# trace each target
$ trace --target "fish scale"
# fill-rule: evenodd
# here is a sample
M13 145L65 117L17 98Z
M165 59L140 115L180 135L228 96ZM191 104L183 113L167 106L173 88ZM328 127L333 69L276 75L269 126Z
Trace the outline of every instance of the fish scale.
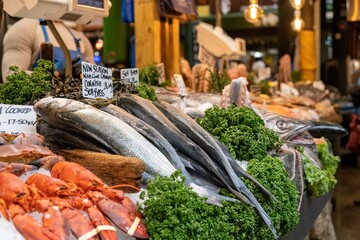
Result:
M157 175L168 176L177 170L174 167L164 155L144 137L131 127L119 119L109 114L78 101L68 99L47 97L37 102L34 106L35 111L47 122L51 122L60 129L69 130L83 134L100 142L107 147L111 149L116 153L126 156L140 158L146 163L146 172L152 175Z

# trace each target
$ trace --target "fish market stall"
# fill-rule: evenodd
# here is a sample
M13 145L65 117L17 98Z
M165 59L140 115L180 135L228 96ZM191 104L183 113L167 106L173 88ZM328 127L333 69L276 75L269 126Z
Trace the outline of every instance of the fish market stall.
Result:
M75 79L60 79L49 74L42 79L48 83L47 88L28 98L8 91L6 95L2 92L26 73L19 71L7 83L0 86L1 104L30 104L37 115L36 132L10 135L2 134L0 140L0 161L7 162L0 165L1 189L8 189L13 181L22 190L28 201L19 201L5 191L0 191L0 199L4 199L0 228L7 228L9 224L16 227L8 233L31 239L27 226L21 226L20 219L26 218L39 229L39 236L50 234L46 219L42 217L49 213L52 220L66 221L54 234L72 238L91 235L94 239L108 233L111 239L124 239L118 234L139 239L201 239L205 238L244 239L302 239L307 233L329 197L329 193L336 183L335 174L339 158L333 155L327 140L323 138L315 139L310 134L314 122L288 118L256 108L250 98L250 93L243 87L247 84L246 79L233 80L232 85L239 84L239 91L229 89L231 94L192 94L182 97L163 89L141 84L137 86L126 84L117 79L113 80L114 97L105 99L84 98L81 91L82 81ZM43 68L51 67L48 62L40 62L40 68L31 74L44 74ZM50 192L52 180L63 187ZM231 106L221 108L221 102L234 102ZM91 220L96 216L101 216L101 222ZM75 221L72 216L80 212L79 219Z

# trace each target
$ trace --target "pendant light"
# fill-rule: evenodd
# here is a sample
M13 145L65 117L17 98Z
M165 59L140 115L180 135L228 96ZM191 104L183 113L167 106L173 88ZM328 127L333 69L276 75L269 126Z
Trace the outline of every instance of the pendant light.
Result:
M250 2L249 6L245 9L244 14L244 16L245 20L251 23L255 23L259 21L263 16L263 12L264 12L262 8L258 5L258 0L250 0Z
M291 23L291 26L293 30L297 32L301 31L304 27L305 25L304 21L301 17L301 11L299 10L295 10L294 13L294 18Z
M290 0L290 3L294 9L301 9L305 3L305 0Z

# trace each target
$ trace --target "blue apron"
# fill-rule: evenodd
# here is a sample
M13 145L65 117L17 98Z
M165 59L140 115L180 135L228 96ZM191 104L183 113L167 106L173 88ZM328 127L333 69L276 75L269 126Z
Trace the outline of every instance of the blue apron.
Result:
M65 26L73 38L77 49L75 50L69 50L71 56L72 62L73 65L77 64L81 64L82 61L84 61L84 55L81 51L80 44L81 39L80 38L76 38L69 28ZM60 47L54 47L54 62L57 71L65 70L66 60L64 53ZM42 30L44 37L46 43L49 43L49 39L46 27L43 25L41 25ZM32 70L33 69L38 65L37 63L40 58L40 51L35 62L32 66Z

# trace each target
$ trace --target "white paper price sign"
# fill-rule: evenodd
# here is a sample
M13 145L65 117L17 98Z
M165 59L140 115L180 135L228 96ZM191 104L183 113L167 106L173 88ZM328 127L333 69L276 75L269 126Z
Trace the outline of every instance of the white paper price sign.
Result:
M176 82L181 96L186 96L188 95L185 83L184 82L182 75L178 74L174 74L174 78Z
M260 68L258 71L258 76L259 80L261 80L270 79L271 77L271 69L270 67L266 67L264 68Z
M8 133L12 134L27 133L36 133L36 114L34 110L33 111L33 106L27 105L4 105L0 104L0 133Z
M111 69L96 65L85 62L82 62L82 87L83 97L88 98L101 98L105 99L114 97L113 96L112 70Z
M120 74L120 79L124 81L129 84L133 84L137 86L139 85L139 69L137 68L130 68L128 69L121 69Z
M160 63L156 65L157 71L158 71L160 75L159 80L159 84L161 84L165 82L166 81L165 76L165 72L164 63Z
M200 46L198 54L198 60L202 63L206 64L212 67L216 67L215 66L216 61L214 56L201 45Z

